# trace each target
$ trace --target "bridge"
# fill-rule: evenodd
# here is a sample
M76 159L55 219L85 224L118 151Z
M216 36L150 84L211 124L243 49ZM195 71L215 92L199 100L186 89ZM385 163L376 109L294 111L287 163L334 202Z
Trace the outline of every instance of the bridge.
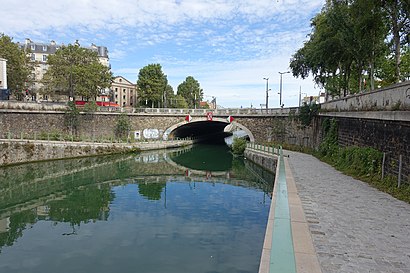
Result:
M404 181L409 180L410 170L410 151L408 147L410 140L410 82L404 82L390 87L337 99L321 104L322 111L312 121L311 126L302 126L298 120L299 108L284 108L262 109L251 108L229 109L188 109L142 108L129 109L126 113L131 126L129 134L129 141L150 141L191 137L199 141L209 140L217 142L221 142L224 138L238 131L246 133L248 139L252 142L260 143L273 142L317 149L322 141L323 132L322 124L327 119L335 119L338 124L338 137L340 146L370 146L385 153L387 161L392 162L389 173L399 177L399 168L394 167L401 161L401 173ZM61 138L68 135L69 131L64 123L65 105L59 104L27 103L0 101L0 138L25 138L32 139L56 135ZM100 111L93 113L81 113L76 136L91 140L112 141L119 112Z

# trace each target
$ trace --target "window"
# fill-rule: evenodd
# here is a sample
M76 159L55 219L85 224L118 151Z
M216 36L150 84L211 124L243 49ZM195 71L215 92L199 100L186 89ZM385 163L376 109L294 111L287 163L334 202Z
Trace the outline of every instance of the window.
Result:
M118 88L115 88L115 92L118 92Z
M34 61L35 61L35 54L33 52L31 55L31 60Z
M46 45L42 45L44 46L42 47L43 51L47 51L47 46Z
M131 88L130 92L132 95L133 90Z
M45 62L47 61L47 55L43 55L42 58L44 63Z
M33 43L31 46L31 50L35 50L35 45Z
M115 96L116 100L118 97L117 93Z
M126 89L123 89L123 93L127 92L126 91Z
M126 96L124 94L123 97L124 101L126 98Z

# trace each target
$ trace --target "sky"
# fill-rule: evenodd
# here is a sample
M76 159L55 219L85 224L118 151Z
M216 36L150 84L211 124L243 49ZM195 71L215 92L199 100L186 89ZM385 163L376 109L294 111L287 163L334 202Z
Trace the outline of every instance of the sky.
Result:
M24 43L26 37L35 42L49 43L52 39L59 44L73 44L77 39L82 46L89 46L93 43L108 48L112 72L116 76L122 76L136 84L140 69L149 64L159 63L175 93L178 87L188 76L192 76L199 82L204 94L204 100L211 100L215 96L218 105L226 108L249 107L260 108L266 101L266 84L268 82L269 108L279 108L280 72L289 71L289 63L292 56L307 41L311 28L311 20L323 7L325 0L120 0L60 0L56 1L44 0L0 0L0 33L13 37L13 41ZM282 101L285 107L299 106L299 94L313 96L317 96L320 90L314 83L312 78L305 79L295 78L290 73L282 75Z

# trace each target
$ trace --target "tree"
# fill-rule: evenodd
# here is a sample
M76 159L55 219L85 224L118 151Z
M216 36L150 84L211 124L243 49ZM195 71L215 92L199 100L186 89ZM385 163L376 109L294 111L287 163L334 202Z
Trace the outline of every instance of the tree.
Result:
M401 44L405 42L409 43L410 37L410 4L408 0L383 0L383 6L386 11L388 15L389 26L391 37L391 42L393 45L393 49L395 69L394 72L395 78L395 82L399 82L401 79L400 67L401 57Z
M185 98L180 95L174 95L169 101L169 107L172 108L177 108L184 109L188 108L188 104L185 99Z
M20 91L26 88L30 85L31 80L31 74L33 69L33 65L30 61L29 55L18 47L18 45L12 41L12 38L3 34L0 34L0 57L7 60L7 80L8 88L13 91Z
M112 80L112 74L109 68L99 62L97 53L89 49L83 48L78 45L70 45L64 46L57 50L55 54L48 57L47 63L50 67L45 74L42 82L44 85L42 92L43 94L56 93L62 95L67 95L73 98L80 96L88 100L90 99L95 100L101 90L110 87Z
M162 71L162 68L160 64L150 64L140 69L138 77L137 84L139 91L139 98L141 106L149 106L153 107L157 105L159 107L161 102L164 106L165 97L169 88L167 77Z
M191 76L188 76L183 83L180 84L177 89L177 95L181 95L186 101L188 103L188 107L191 108L195 108L199 106L199 102L202 101L203 97L203 91L200 87L200 83Z
M131 126L130 121L128 117L125 113L121 113L118 118L116 124L116 126L114 130L115 136L118 138L124 139L128 137L128 134L131 129Z
M294 76L305 78L311 73L317 85L325 88L328 94L345 96L350 93L360 92L363 88L365 74L369 75L372 90L374 86L374 76L378 57L384 54L385 45L384 40L387 35L387 29L385 24L383 11L379 2L371 0L355 0L349 1L329 0L322 11L312 19L312 32L309 36L309 40L292 56L290 67Z
M80 113L78 109L73 101L69 101L68 104L68 108L65 112L65 121L64 119L65 124L69 130L70 131L70 135L74 135L77 131L77 129L79 125L79 117Z

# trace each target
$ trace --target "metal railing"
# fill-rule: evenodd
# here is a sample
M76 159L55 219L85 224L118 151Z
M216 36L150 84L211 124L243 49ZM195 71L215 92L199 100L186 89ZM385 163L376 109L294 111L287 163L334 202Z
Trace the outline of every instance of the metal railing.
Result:
M253 150L257 151L262 152L273 155L280 155L282 151L282 146L278 145L277 147L273 146L269 146L253 143L247 143L247 148Z

